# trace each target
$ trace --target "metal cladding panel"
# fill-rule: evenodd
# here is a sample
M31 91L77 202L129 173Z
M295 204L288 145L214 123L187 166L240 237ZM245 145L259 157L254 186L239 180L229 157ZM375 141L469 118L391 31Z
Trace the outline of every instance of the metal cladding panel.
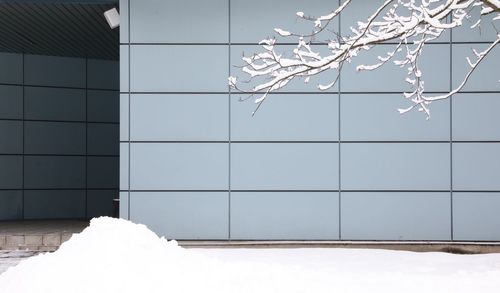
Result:
M84 190L30 190L24 192L24 215L26 219L58 219L81 218L85 218L86 195Z
M266 77L257 77L251 78L241 70L246 64L242 59L243 56L250 57L256 52L261 52L262 47L258 45L241 44L235 43L237 44L231 44L230 65L230 74L245 84L245 88L251 88L261 83L269 81ZM296 93L319 93L318 85L327 85L333 82L338 77L335 71L325 71L324 73L310 77L309 82L305 82L305 78L301 77L297 77L289 81L286 86L275 92L278 93L287 93L291 92ZM293 54L294 45L285 44L276 46L276 53L285 57L290 58ZM329 50L325 45L312 44L311 46L313 51L318 52L324 56L328 54ZM339 83L337 83L322 92L325 93L338 91ZM237 91L233 91L233 95L248 100L249 95L246 93L241 93Z
M25 122L24 131L24 148L25 154L44 155L48 154L57 155L84 155L86 152L86 128L84 123L72 123L50 122L33 122Z
M23 81L22 59L22 55L18 54L14 54L5 52L0 52L0 64L3 66L0 66L0 83L12 84L16 84L21 85ZM0 49L2 48L0 45ZM1 14L1 8L0 11Z
M228 143L135 143L130 145L130 188L133 190L224 190L228 188Z
M402 192L383 193L379 192L359 193L355 192L342 194L341 208L342 214L341 223L342 239L353 240L451 240L451 204L449 192L436 193Z
M130 220L145 224L156 233L169 239L228 239L228 229L229 225L228 220L228 202L229 198L227 192L207 192L203 193L189 192L132 192L130 195Z
M88 114L87 119L91 122L119 122L119 91L89 90L87 92L87 108Z
M458 193L454 195L454 203L453 208L454 220L454 237L456 240L471 241L500 241L500 192L494 193L468 193Z
M272 1L260 0L249 1L243 0L231 0L231 41L234 43L250 43L257 44L260 40L274 36L276 36L278 42L290 42L278 36L274 31L276 27L297 33L302 33L307 34L311 33L311 22L299 19L296 14L300 10L307 15L316 16L318 17L334 10L338 7L337 1L321 0L276 0ZM322 40L332 37L326 32L317 35L317 40ZM333 28L338 31L338 22L333 22Z
M228 41L228 11L229 1L225 0L218 0L204 1L194 0L172 1L140 0L142 1L130 1L130 21L133 25L130 28L130 41L134 43L224 43ZM189 13L189 17L185 16Z
M475 93L471 94L457 94L453 96L453 128L452 126L453 138L456 141L500 141L500 116L497 111L500 107L500 93Z
M22 119L23 115L23 87L21 86L0 85L0 119Z
M313 239L318 240L334 240L339 239L339 205L339 199L338 192L231 192L231 239L256 240L268 239L279 240Z
M127 143L120 143L120 155L119 170L120 174L119 183L120 190L128 190L129 188L129 144Z
M453 186L454 190L477 191L481 190L490 191L495 191L500 190L500 142L496 143L453 143Z
M119 90L120 75L119 74L119 62L114 60L109 60L87 59L87 87L93 89Z
M115 204L114 200L119 198L119 193L115 190L87 190L87 217L91 218L95 217L104 216L115 216L116 211L115 210Z
M341 184L343 189L348 190L450 190L450 148L449 143L350 143L341 145Z
M129 24L129 0L119 0L120 14L120 24L119 35L119 39L121 43L128 43L129 41L129 31L130 33ZM121 57L120 59L120 63L121 63L123 59Z
M22 219L23 207L23 197L22 190L10 190L6 191L0 191L0 220L18 220Z
M300 143L239 143L231 145L231 182L233 190L338 190L338 169L338 143L320 143L316 144Z
M96 156L98 157L88 156L87 159L87 188L92 189L119 189L119 157L113 156Z
M71 189L83 189L86 187L85 182L85 157L59 156L26 156L24 159L24 187L28 189L62 189L66 188Z
M498 80L498 60L500 60L500 51L493 49L484 59L474 72L468 79L462 90L465 91L494 91L498 92L500 88ZM463 82L470 69L470 67L465 58L471 58L473 61L475 57L473 49L479 52L481 52L491 45L487 43L485 44L453 44L452 46L453 68L453 87L456 88Z
M129 89L129 46L127 45L120 45L120 62L119 66L120 76L120 91L123 92L127 92Z
M342 13L340 18L340 22L341 30L342 34L349 34L351 31L350 27L356 27L358 21L366 22L374 13L385 1L383 0L371 0L369 1L351 1L344 11ZM438 38L431 42L449 42L451 33L448 30L444 30ZM376 21L380 20L384 17L386 12L393 6L389 4L375 19ZM399 10L399 15L404 16L410 16L404 13L403 10ZM420 5L421 1L415 1L416 5ZM392 43L396 43L398 40L392 40Z
M388 47L381 45L361 54L350 63L347 63L342 70L342 90L348 92L396 92L411 91L411 86L405 81L407 74L407 69L396 66L392 64L388 64L373 71L357 71L356 66L363 64L370 64L377 63L377 57L387 55ZM442 56L449 56L450 44L428 44L423 54L420 59L420 68L426 74L422 77L425 82L426 87L426 91L432 92L449 90L450 82L450 58L442 58Z
M119 122L120 132L119 130L120 141L128 141L129 139L129 95L127 94L120 94L120 104L119 108L120 114L120 124Z
M0 155L0 189L23 189L23 159L21 155Z
M32 55L24 55L24 83L31 86L46 86L65 87L86 88L86 63L85 59L77 58L63 57Z
M22 154L23 150L23 121L4 121L0 120L0 135L1 139L0 142L0 153L5 154Z
M47 120L70 121L80 121L82 122L86 120L86 93L85 89L72 89L52 87L53 88L39 87L24 87L24 103L25 119L36 120Z
M227 80L228 72L228 46L224 45L205 45L193 46L171 45L133 45L130 49L130 67L134 69L130 71L130 89L134 92L219 92L228 90Z
M481 16L481 23L472 30L469 28L473 25L472 20L466 19L463 26L458 27L453 29L452 37L454 42L493 42L497 37L498 31L495 24L493 20L495 17L495 13L491 13L489 14ZM478 16L480 16L481 6L476 6L470 11L471 19L477 19Z
M119 214L120 218L125 219L130 219L129 216L129 192L120 192L119 195L120 201L119 210Z
M92 123L87 126L87 154L92 155L106 155L111 156L119 154L119 125L115 124Z
M341 127L340 131L342 135L341 139L345 141L445 141L449 139L450 121L450 103L448 100L438 103L432 105L432 118L426 121L421 112L413 111L403 115L398 113L397 108L407 108L410 104L403 98L401 94L387 94L373 93L371 94L343 94L341 102Z
M228 100L228 94L188 94L184 95L166 94L157 94L153 95L141 94L133 94L131 97L131 111L130 115L132 118L130 128L131 140L136 141L224 141L228 140L229 124L228 109L229 105Z
M296 94L292 95L280 94L271 95L268 101L265 102L265 106L254 115L251 114L256 109L256 104L248 101L241 101L238 95L232 95L231 108L231 137L232 141L327 141L336 142L338 139L338 128L339 118L338 107L339 103L337 93L319 95L309 94Z

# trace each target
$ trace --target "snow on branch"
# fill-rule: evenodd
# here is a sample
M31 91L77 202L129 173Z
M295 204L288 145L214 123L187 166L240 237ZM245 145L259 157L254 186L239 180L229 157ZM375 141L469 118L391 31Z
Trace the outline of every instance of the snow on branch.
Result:
M339 7L330 13L317 17L306 16L303 12L297 12L297 18L312 23L313 31L309 34L298 34L276 27L275 32L283 38L293 38L296 45L290 56L277 52L279 46L274 38L262 40L260 43L262 51L243 57L244 65L241 70L250 78L245 81L238 81L233 76L228 79L230 87L244 93L248 93L251 97L256 96L257 110L266 99L269 93L284 88L294 79L302 79L307 83L311 77L327 71L336 71L335 77L327 84L318 84L318 89L323 90L329 89L336 84L345 63L351 63L354 58L377 45L390 41L395 43L385 55L379 57L371 64L364 64L356 67L356 71L371 71L390 64L407 69L407 75L404 79L411 89L403 94L412 104L409 108L399 110L401 114L416 108L430 117L429 105L434 101L448 98L462 89L471 75L488 54L499 44L500 34L497 30L496 38L485 51L474 50L474 59L467 59L469 69L460 85L448 93L434 96L426 94L424 84L424 74L420 67L419 61L426 44L440 37L445 31L472 23L471 30L481 26L481 17L488 14L495 14L492 22L500 20L500 0L421 0L417 5L415 0L386 0L365 21L358 21L349 34L341 35L334 33L333 23L352 2L352 0L345 0ZM331 32L333 36L327 42L328 54L321 54L313 44L322 32ZM473 16L472 9L480 9L480 16ZM251 82L255 85L248 89L240 86Z

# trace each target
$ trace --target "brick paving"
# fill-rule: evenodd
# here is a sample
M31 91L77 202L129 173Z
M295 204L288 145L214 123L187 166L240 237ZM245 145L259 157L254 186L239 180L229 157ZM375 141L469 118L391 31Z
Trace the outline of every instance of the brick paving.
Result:
M17 250L42 251L54 251L64 242L70 239L73 234L81 232L84 228L88 226L88 221L62 220L54 220L34 221L10 221L0 222L0 250L6 250L10 251Z

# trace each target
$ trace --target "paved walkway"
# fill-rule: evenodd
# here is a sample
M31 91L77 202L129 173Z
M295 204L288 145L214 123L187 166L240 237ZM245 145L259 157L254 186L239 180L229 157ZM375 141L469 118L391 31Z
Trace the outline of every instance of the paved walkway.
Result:
M180 245L186 248L310 248L314 247L337 248L372 248L398 250L419 251L437 251L468 254L469 253L500 253L500 242L455 242L399 241L179 241ZM29 220L25 221L0 221L0 254L4 250L54 251L64 242L71 238L72 234L80 232L89 225L89 221L67 220Z
M10 267L17 265L22 260L27 258L38 254L40 252L32 251L0 251L0 275L4 272Z
M53 251L57 249L61 243L65 242L75 233L80 232L89 225L89 221L65 220L28 220L24 221L0 221L0 250L20 250L43 251Z

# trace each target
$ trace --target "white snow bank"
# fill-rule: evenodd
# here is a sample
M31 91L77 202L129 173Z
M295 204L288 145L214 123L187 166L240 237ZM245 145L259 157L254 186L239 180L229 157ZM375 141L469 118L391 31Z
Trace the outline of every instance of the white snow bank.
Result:
M458 293L463 292L500 292L500 254L478 255L455 255L440 253L418 253L361 249L183 249L173 242L158 237L144 226L123 220L108 218L92 219L90 226L67 242L56 252L33 257L22 262L0 276L0 293L19 292L54 293L87 292L97 293L102 292L146 292L229 292L233 293L246 292L399 292L448 292Z

